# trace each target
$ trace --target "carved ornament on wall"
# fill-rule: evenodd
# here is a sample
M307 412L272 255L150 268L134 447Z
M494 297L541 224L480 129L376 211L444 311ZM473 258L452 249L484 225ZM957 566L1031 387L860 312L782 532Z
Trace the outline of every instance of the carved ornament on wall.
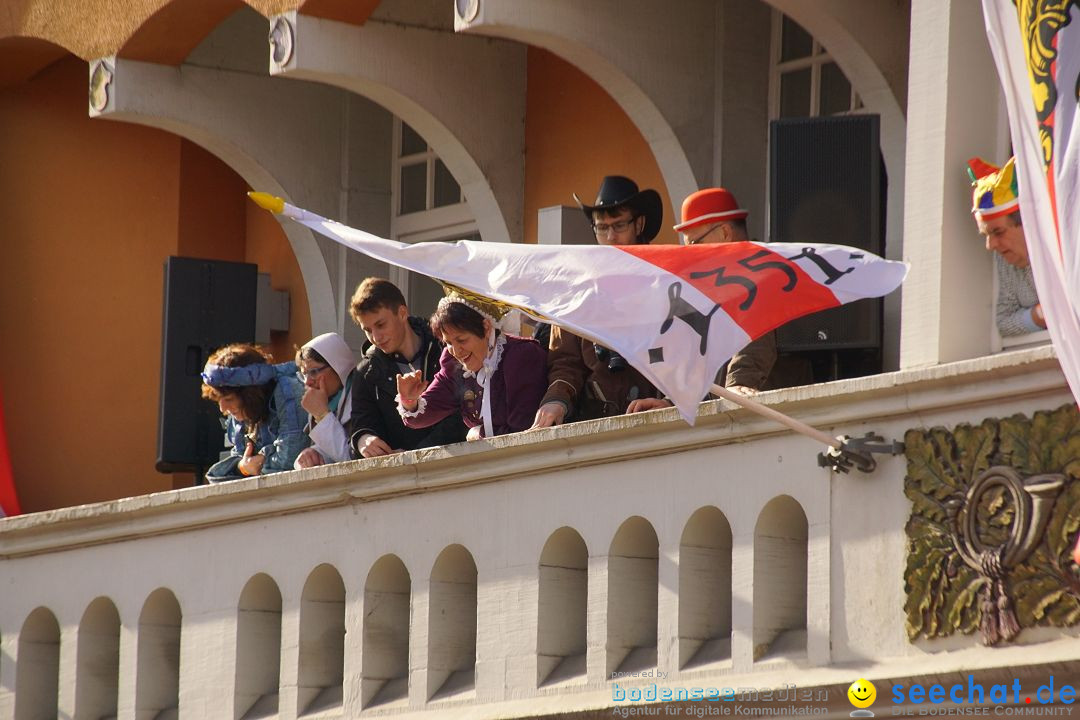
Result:
M908 550L905 581L908 639L944 637L979 630L986 646L1014 640L1024 628L1040 626L1066 627L1080 623L1080 570L1071 555L1080 529L1080 414L1074 404L1053 411L1038 411L1030 418L1018 415L1003 419L990 418L975 426L964 424L952 429L909 430L905 436L908 470L903 491L914 505L907 524Z

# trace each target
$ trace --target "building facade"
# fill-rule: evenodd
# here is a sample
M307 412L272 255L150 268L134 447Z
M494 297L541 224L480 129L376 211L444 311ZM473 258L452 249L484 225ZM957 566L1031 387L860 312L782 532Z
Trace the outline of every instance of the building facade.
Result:
M1010 346L994 330L994 269L971 220L965 160L1008 157L1008 125L978 3L968 0L356 0L153 0L71 3L17 0L0 11L0 274L0 384L17 488L27 516L0 520L0 718L513 717L601 717L630 708L691 713L692 689L739 690L739 701L700 705L784 716L789 705L837 718L852 711L845 690L860 677L877 684L877 714L920 713L915 687L1017 685L1025 694L997 703L950 698L935 707L1068 712L1079 665L1080 587L1068 556L1080 523L1075 404L1045 337ZM287 324L269 335L279 361L314 334L338 330L358 350L364 339L347 315L348 295L366 275L398 281L419 313L433 304L434 287L254 208L243 193L256 189L376 234L404 241L573 242L574 193L588 200L605 174L626 174L664 197L666 243L683 198L700 187L727 186L750 211L750 234L768 240L780 232L775 128L798 118L874 119L874 225L883 255L910 263L909 280L881 305L873 354L838 346L808 354L818 383L761 394L761 401L831 434L904 442L901 455L878 455L874 472L843 474L817 465L818 444L724 401L705 403L693 428L666 410L211 486L192 487L192 476L154 471L162 338L162 265L170 255L254 263L289 300Z

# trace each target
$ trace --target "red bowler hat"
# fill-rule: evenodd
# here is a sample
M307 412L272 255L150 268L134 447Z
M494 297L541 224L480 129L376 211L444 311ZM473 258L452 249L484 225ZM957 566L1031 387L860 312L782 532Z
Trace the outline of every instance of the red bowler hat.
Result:
M674 231L681 232L699 225L717 222L744 219L748 216L748 211L740 208L734 196L727 190L723 188L708 188L696 192L690 195L684 200L681 211L682 222L674 226Z

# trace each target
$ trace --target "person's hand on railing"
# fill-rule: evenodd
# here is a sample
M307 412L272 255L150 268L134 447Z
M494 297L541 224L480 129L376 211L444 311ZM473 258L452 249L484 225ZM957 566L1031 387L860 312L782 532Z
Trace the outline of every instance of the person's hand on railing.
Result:
M365 458L377 457L387 455L396 452L383 440L377 436L369 433L362 436L357 442L357 449L360 455Z
M564 420L566 412L566 407L560 402L549 402L540 406L536 414L534 422L530 429L547 427L562 424Z

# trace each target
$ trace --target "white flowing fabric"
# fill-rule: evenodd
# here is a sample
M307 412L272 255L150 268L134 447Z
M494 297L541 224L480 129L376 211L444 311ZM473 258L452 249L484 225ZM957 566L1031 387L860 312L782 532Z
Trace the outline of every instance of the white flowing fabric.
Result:
M1080 80L1080 5L1073 2L1055 11L1043 8L1040 17L1038 3L1020 2L1018 7L1010 0L982 0L987 33L1006 97L1013 147L1016 154L1021 214L1036 287L1057 355L1075 399L1080 400L1080 187L1080 124L1076 123L1078 84ZM1057 53L1052 64L1047 61L1048 81L1033 88L1034 77L1042 73L1029 72L1029 57L1034 64L1051 59L1049 53ZM1042 109L1048 132L1041 137L1038 107ZM1051 39L1046 45L1026 49L1025 37L1034 42Z
M347 227L286 203L280 213L324 235L376 259L436 278L498 301L514 305L618 352L673 401L686 421L693 424L698 406L723 363L750 341L794 317L866 297L879 297L896 288L907 273L906 265L845 246L741 243L688 246L552 246L475 242L402 244Z

